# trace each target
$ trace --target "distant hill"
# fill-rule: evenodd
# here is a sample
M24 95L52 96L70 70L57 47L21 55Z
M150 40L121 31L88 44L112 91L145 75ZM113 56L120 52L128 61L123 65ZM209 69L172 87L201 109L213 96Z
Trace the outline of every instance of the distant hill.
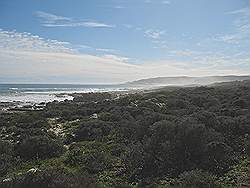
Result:
M122 84L131 87L151 87L170 86L191 86L208 85L216 83L227 82L237 81L250 80L250 76L238 76L230 75L228 76L217 76L197 77L189 77L185 76L177 77L160 77L145 79L143 79L131 82L126 82L128 83Z

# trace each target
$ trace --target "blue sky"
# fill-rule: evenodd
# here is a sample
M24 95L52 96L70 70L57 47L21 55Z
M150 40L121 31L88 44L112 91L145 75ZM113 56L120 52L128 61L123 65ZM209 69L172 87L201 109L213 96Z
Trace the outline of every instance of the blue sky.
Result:
M76 0L72 1L66 0L0 0L0 82L55 83L115 83L150 77L165 76L178 76L182 75L193 76L222 75L231 74L250 74L250 0L244 0L106 0Z

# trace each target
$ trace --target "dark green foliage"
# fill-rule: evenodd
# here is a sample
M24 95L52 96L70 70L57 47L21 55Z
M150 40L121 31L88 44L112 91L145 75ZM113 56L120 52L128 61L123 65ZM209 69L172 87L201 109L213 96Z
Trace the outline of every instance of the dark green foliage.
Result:
M249 187L250 185L250 181L249 177L250 171L250 159L245 159L241 161L240 162L239 164L235 166L220 179L220 182L226 187Z
M0 177L6 175L8 171L10 171L11 168L14 167L14 166L16 163L15 159L11 156L6 154L1 154L0 157Z
M63 144L59 141L55 140L45 136L35 136L24 140L19 144L17 144L16 149L17 155L18 155L25 160L36 159L44 159L53 157L57 157L61 155L63 153L64 149Z
M21 175L12 177L6 181L6 179L4 182L0 183L0 187L11 188L65 188L94 188L98 186L95 183L95 179L89 175L85 172L71 172L64 168L58 167L49 167L46 169L41 170L37 169L33 169Z
M10 142L6 141L0 140L0 154L13 155L13 149L14 149L12 144Z
M207 168L209 171L215 173L213 174L218 174L220 175L228 171L230 168L234 163L234 157L232 148L226 144L222 142L212 142L208 144L207 143L206 150L205 163L205 167L203 168Z
M0 177L6 175L7 172L16 164L16 160L14 156L14 150L13 146L10 142L6 141L4 141L0 140Z
M247 183L246 175L249 171L250 139L250 81L222 85L215 87L205 87L164 89L153 92L126 95L114 94L77 94L73 101L56 102L48 103L42 112L29 112L0 114L0 174L2 182L1 186L8 187L81 187L81 185L88 187L169 187L173 186L186 187L221 187L236 186ZM32 167L40 169L34 173L26 171ZM52 160L58 161L53 165L50 169Z
M110 133L112 126L112 124L110 123L98 120L89 120L91 121L83 122L79 125L78 131L77 129L75 132L75 137L76 141L82 141L100 139L105 136L106 136Z
M177 186L181 187L198 188L217 188L221 187L217 181L215 176L210 175L209 173L203 172L199 170L194 170L186 172L185 172L179 175Z

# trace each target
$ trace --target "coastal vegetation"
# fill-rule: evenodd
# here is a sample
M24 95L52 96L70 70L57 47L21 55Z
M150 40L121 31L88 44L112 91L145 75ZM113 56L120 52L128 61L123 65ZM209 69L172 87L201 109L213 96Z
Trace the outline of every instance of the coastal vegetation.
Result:
M25 188L29 187L44 188L67 188L98 187L102 188L115 187L195 187L199 188L214 187L250 187L249 177L250 153L250 81L243 81L204 87L195 87L168 89L168 87L149 92L121 95L108 93L76 94L73 101L53 102L47 103L43 109L38 111L13 111L0 114L0 187L9 188Z

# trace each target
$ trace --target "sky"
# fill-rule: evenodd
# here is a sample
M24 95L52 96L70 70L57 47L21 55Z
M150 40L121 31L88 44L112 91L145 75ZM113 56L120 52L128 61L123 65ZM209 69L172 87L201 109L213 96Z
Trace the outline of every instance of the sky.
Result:
M168 76L200 76L223 75L250 75L250 0L73 0L0 0L0 83L60 83L97 84L120 83L144 78Z

